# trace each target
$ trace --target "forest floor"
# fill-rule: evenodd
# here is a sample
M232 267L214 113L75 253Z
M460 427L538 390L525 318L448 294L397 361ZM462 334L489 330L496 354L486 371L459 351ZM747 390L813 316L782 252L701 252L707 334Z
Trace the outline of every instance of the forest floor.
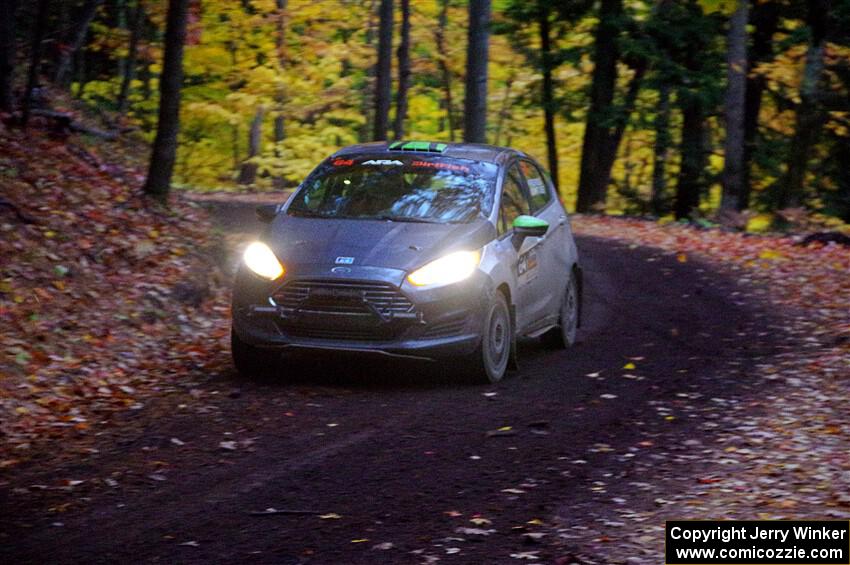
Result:
M850 286L850 250L834 245L798 246L799 237L752 236L623 218L572 217L587 275L587 318L575 350L561 354L524 341L521 368L495 387L472 388L450 382L437 367L292 359L278 381L243 381L233 373L228 356L228 283L238 250L255 230L249 202L215 204L213 223L199 205L178 195L168 210L150 208L136 196L140 176L72 143L0 131L0 235L0 555L18 561L103 562L132 557L134 561L322 563L429 562L659 563L665 518L850 518ZM305 510L304 515L251 514L268 508Z
M576 233L664 251L683 264L695 258L719 276L731 277L750 297L735 292L730 297L736 305L757 299L775 314L777 325L757 327L755 335L782 334L785 343L772 354L758 359L739 375L756 394L745 395L723 394L707 399L700 394L684 392L667 401L654 404L659 417L672 421L685 418L698 422L694 436L675 444L655 438L609 456L628 459L649 445L661 449L643 464L651 466L653 480L635 480L632 470L625 478L636 491L651 494L653 503L637 509L624 500L613 498L602 513L588 507L591 516L598 516L595 525L562 523L557 531L565 543L577 545L597 562L657 563L663 552L664 520L681 519L850 519L850 411L846 408L850 393L850 249L832 245L800 246L801 237L754 236L670 225L664 227L635 219L587 217L575 220ZM561 515L570 516L580 509L566 503ZM742 340L749 339L744 332L737 333ZM674 339L682 335L672 327ZM640 275L623 272L624 278ZM694 339L712 339L707 334Z

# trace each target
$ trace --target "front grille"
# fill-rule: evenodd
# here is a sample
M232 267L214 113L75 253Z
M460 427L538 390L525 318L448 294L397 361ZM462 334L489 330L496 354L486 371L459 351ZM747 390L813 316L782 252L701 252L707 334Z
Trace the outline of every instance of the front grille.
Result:
M284 315L291 314L311 314L375 317L377 313L386 318L390 318L394 315L412 314L416 308L396 287L388 283L376 282L361 282L326 280L302 280L288 283L281 287L273 296L274 300L283 311Z
M280 310L282 317L279 323L283 331L291 336L321 339L382 340L393 339L403 329L399 324L417 321L416 309L409 299L394 286L385 282L315 279L311 280L298 280L287 283L275 292L272 297Z

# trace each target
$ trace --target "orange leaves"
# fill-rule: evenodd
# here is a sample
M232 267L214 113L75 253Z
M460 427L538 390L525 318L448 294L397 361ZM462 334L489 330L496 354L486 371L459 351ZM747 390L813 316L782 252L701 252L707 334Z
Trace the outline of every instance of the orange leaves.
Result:
M222 335L227 308L225 292L216 283L225 277L212 276L210 298L196 310L170 299L172 286L187 276L214 268L200 260L197 250L208 244L208 228L197 208L175 200L168 212L150 208L137 196L138 188L128 179L143 179L136 172L103 163L90 154L81 159L67 144L45 141L34 128L26 139L9 132L0 132L0 152L7 175L3 178L3 195L36 221L24 225L3 215L0 220L0 357L0 436L4 437L3 449L22 448L13 452L18 459L33 441L70 434L88 434L108 420L109 411L141 408L144 399L162 387L161 382L188 368L222 362L225 355L214 336Z

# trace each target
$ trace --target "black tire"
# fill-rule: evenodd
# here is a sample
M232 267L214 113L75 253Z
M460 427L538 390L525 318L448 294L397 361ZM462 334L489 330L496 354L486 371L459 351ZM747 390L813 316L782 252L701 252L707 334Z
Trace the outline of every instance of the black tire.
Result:
M579 301L578 286L576 282L575 276L571 273L561 304L559 316L559 325L543 334L542 338L545 345L555 349L566 349L575 344L578 324L579 310Z
M475 352L467 358L464 364L466 373L475 384L486 384L495 383L501 380L506 372L514 343L514 336L510 313L506 298L501 292L496 292L484 318L481 343Z
M239 374L244 377L260 377L272 374L276 371L279 360L279 353L272 350L266 350L254 347L244 342L236 335L235 331L231 330L231 350L233 362Z

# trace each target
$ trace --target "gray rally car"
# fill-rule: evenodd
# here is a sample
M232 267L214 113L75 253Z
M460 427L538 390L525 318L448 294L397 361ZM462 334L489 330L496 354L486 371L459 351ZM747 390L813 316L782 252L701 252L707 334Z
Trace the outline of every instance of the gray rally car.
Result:
M273 368L282 351L291 349L351 351L417 359L453 359L451 364L480 382L500 381L509 365L516 366L517 336L541 337L558 348L573 344L580 318L582 278L569 220L546 172L530 157L514 149L476 144L412 142L356 144L336 152L313 171L284 205L260 208L257 214L269 224L260 239L246 248L233 293L232 353L237 370L246 375Z

